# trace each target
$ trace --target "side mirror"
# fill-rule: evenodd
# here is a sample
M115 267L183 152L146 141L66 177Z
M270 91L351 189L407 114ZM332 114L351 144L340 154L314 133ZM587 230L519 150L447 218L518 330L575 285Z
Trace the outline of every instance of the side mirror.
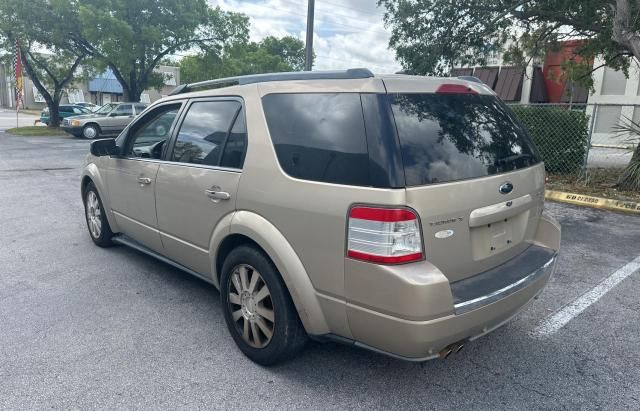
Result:
M90 150L91 154L98 157L102 156L119 155L120 151L116 144L115 139L111 138L107 139L102 139L93 141L90 146Z

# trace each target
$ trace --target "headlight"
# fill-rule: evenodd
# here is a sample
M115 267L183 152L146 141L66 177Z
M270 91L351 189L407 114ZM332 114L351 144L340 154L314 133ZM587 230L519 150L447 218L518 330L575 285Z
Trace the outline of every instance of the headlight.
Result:
M75 127L79 127L81 124L82 123L78 120L72 120L71 123L72 126Z

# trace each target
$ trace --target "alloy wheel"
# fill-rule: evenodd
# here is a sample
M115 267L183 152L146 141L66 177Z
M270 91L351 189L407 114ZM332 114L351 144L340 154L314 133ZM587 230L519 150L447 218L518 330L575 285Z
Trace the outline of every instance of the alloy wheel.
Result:
M89 230L92 236L97 239L100 237L102 230L101 207L97 196L94 191L88 191L86 198L86 213Z
M97 130L92 126L87 126L83 131L83 133L84 137L88 139L92 139L96 138L97 134Z
M268 287L259 272L251 266L246 264L240 264L233 269L228 287L228 303L232 318L237 330L241 334L244 341L254 348L263 348L267 346L273 337L275 321L272 298Z

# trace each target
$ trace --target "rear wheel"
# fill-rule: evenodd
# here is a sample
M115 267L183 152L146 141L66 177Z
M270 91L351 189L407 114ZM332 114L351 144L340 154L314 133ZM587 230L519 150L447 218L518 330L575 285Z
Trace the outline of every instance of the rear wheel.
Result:
M114 244L110 240L114 237L105 214L103 206L95 185L89 182L83 194L85 210L85 214L88 230L91 237L95 244L101 247L108 247Z
M240 246L230 252L223 265L221 280L221 301L226 323L236 343L243 353L256 362L263 365L271 365L291 357L302 349L307 339L306 333L298 317L297 312L289 294L275 266L263 252L253 246Z
M82 136L87 139L96 139L99 135L100 132L98 126L93 124L89 124L85 126L84 126L82 130Z

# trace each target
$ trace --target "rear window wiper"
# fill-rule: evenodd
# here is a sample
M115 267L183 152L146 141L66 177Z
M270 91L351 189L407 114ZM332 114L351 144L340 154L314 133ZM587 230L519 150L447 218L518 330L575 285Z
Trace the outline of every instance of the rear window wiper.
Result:
M520 153L522 154L517 154L501 158L496 160L494 164L503 164L512 163L518 160L523 159L530 159L534 160L535 158L533 155L524 153Z

